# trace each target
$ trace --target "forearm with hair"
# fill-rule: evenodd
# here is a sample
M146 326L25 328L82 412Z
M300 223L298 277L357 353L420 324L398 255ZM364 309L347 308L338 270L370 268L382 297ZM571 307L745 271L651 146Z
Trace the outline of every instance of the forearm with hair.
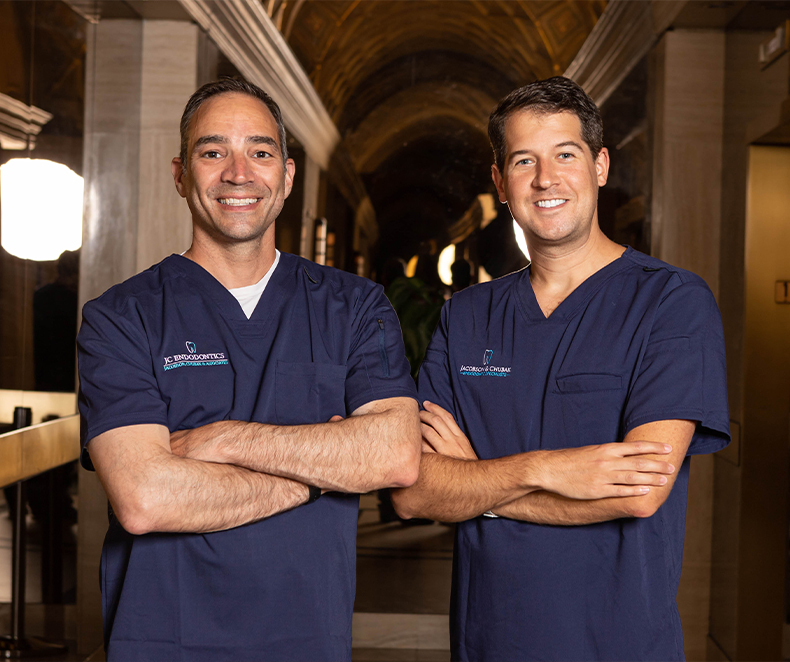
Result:
M297 480L326 490L363 493L379 488L411 484L416 476L420 437L416 403L409 400L410 405L385 407L335 422L311 425L281 426L233 421L220 421L186 433L200 442L185 455L202 460L229 463L255 471Z
M305 484L285 478L252 471L241 467L203 462L171 456L160 468L160 486L154 498L159 502L154 506L158 515L153 527L158 531L208 532L224 530L266 518L306 503L308 496L308 488Z
M193 532L200 533L227 529L261 519L303 504L309 499L307 485L285 478L256 473L243 468L182 458L172 455L169 448L167 430L162 426L142 425L112 430L93 439L88 446L91 457L118 520L127 531L136 534L155 532Z
M393 503L402 517L421 517L451 522L468 520L539 488L530 477L531 473L530 463L524 454L489 460L476 461L452 458L434 453L424 453L421 460L420 473L417 482L409 488L392 491Z
M581 525L607 521L624 517L633 517L638 513L637 507L644 501L644 497L621 497L592 500L583 500L571 499L554 493L538 490L505 504L491 508L497 516L539 524L560 525Z

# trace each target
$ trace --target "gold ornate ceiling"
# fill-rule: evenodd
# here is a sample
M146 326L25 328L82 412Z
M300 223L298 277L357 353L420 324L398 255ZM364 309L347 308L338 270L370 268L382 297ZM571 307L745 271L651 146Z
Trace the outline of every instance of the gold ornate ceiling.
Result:
M361 177L372 201L385 239L388 226L420 228L419 232L435 236L464 213L471 201L488 187L491 158L486 136L487 117L499 98L520 85L564 72L587 37L606 5L605 0L261 0L310 78L342 137L338 150Z
M397 0L303 1L275 0L270 8L279 16L283 34L307 72L336 123L342 126L347 105L368 86L382 83L377 74L387 71L388 65L429 51L458 56L460 66L471 61L478 63L478 68L503 72L514 86L564 72L605 7L604 1L578 2L567 0L540 1L514 0L459 1L455 0Z

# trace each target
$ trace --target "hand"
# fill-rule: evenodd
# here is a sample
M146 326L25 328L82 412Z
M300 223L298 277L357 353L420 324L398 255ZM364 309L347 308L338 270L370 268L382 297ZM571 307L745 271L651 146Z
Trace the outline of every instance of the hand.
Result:
M613 443L552 451L540 451L542 463L542 489L570 498L587 500L614 497L621 497L645 495L650 491L650 486L661 486L667 483L667 475L674 473L675 467L667 462L646 457L650 455L665 455L671 452L671 446L660 442L638 441L626 443Z
M423 437L423 452L436 453L458 459L471 460L478 460L477 456L465 434L461 430L451 414L438 405L426 401L422 404L426 409L420 412L421 426Z
M232 463L228 457L223 456L222 451L238 432L238 421L218 421L190 430L179 430L170 434L170 449L174 455L209 462Z
M181 457L208 461L221 462L222 460L212 455L212 444L216 440L218 430L216 430L217 423L207 425L193 429L182 430L171 433L170 438L170 447L173 454Z

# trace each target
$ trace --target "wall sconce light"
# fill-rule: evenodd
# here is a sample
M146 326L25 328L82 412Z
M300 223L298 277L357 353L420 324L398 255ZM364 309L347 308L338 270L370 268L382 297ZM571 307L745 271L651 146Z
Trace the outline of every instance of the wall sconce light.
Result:
M43 159L20 158L11 160L0 167L0 243L7 252L19 258L40 261L56 260L64 250L75 250L81 247L83 206L83 178L64 165Z

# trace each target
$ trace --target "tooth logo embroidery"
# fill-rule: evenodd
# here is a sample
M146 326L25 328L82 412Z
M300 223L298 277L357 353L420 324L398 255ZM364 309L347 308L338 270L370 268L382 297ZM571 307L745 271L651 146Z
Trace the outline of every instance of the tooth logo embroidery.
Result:
M459 371L460 375L470 377L506 377L510 375L511 371L511 366L498 366L490 365L494 352L490 349L485 349L483 357L483 365L479 366L473 365L462 364Z
M183 367L202 367L224 365L229 365L229 362L224 352L204 353L197 353L196 343L187 340L185 344L188 354L178 354L163 357L163 369L166 371Z

